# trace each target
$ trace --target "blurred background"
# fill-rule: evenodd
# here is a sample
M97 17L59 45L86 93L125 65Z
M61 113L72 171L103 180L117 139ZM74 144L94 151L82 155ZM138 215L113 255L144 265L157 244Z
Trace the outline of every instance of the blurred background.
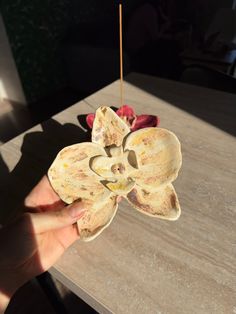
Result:
M38 122L65 108L115 80L119 77L119 62L118 1L98 0L58 0L0 0L0 141L4 142L30 125ZM137 72L233 92L235 91L236 21L235 0L126 0L123 5L124 73Z

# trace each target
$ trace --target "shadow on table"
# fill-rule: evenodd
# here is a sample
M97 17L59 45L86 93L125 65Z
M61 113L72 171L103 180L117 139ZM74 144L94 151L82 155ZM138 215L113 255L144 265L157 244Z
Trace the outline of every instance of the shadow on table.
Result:
M21 147L21 151L22 155L19 161L13 170L10 173L0 154L0 187L1 195L4 195L4 207L1 211L0 218L0 224L4 222L5 219L15 214L19 207L19 205L30 191L47 171L50 165L55 158L57 154L63 147L77 143L90 140L90 136L89 132L86 132L77 126L69 123L62 125L53 119L49 119L41 124L43 130L29 133L24 136L23 143Z
M9 170L1 155L0 156L0 192L3 198L0 216L0 224L4 224L13 219L21 212L21 204L25 197L38 182L47 171L57 154L63 147L77 143L91 140L90 139L90 132L86 132L77 126L69 123L63 125L52 119L49 120L41 124L42 128L42 131L33 131L25 135L21 149L22 156L12 171ZM55 301L55 296L57 293L48 283L44 284L41 279L37 279L43 288L47 290L46 295L50 298L51 304L54 308L56 313L68 313L65 308L63 309L62 303ZM77 312L83 302L78 301L79 299L72 294L66 295L65 304L72 300L75 308L75 299L77 298L77 310ZM40 268L41 264L40 255L35 262L35 267ZM96 313L89 307L84 304L84 308L88 309L83 313ZM22 243L19 236L19 242L17 238L15 245L19 247ZM27 229L28 227L29 231L32 227L29 220ZM24 300L20 303L25 304L25 298ZM44 278L45 273L40 277ZM34 239L32 239L32 246L34 242ZM32 314L33 309L31 309Z
M184 84L181 90L181 83L178 82L178 84L173 81L168 81L167 85L165 80L155 81L156 80L151 81L149 77L144 75L140 76L130 75L124 79L129 83L175 106L215 126L232 135L236 136L236 129L235 116L236 110L235 95L229 93L227 97L232 97L232 101L230 103L226 103L217 101L217 96L220 92L203 88L200 91L198 87ZM215 93L214 98L208 95L212 93ZM206 99L210 100L206 105ZM204 102L200 102L202 98Z

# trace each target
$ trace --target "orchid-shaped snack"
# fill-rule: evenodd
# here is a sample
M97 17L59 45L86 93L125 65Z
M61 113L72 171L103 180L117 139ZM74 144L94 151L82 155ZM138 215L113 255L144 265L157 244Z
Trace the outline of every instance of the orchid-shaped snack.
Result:
M173 133L165 129L153 127L146 128L130 133L130 128L115 112L108 107L103 106L97 109L92 131L92 142L81 143L67 147L60 151L47 173L52 186L63 201L69 204L81 198L88 210L78 224L81 239L88 241L98 236L111 222L118 208L117 196L122 196L137 210L149 216L170 220L175 220L179 218L181 210L175 190L171 183L176 179L182 160L179 140Z

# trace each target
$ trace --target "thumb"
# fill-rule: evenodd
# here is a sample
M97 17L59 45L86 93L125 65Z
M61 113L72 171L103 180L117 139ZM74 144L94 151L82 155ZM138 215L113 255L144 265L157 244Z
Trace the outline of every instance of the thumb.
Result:
M86 210L85 209L83 204L81 201L77 201L67 206L62 209L63 210L58 211L54 211L37 213L26 213L31 216L30 217L31 222L35 233L41 233L55 229L57 229L65 227L73 224L78 220L84 215Z

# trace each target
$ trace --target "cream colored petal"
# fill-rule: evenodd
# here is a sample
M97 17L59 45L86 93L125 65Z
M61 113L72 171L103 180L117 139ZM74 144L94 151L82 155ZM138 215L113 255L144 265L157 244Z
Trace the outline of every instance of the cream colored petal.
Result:
M93 143L81 143L66 147L62 150L61 150L52 164L48 171L48 177L53 188L63 201L69 204L80 198L98 202L109 197L111 193L104 185L100 183L100 177L90 169L90 161L91 157L101 155L105 156L106 154L105 150L97 144Z
M131 205L139 211L145 214L150 216L168 220L177 220L181 213L181 211L177 195L172 184L168 184L170 185L165 186L154 192L149 192L141 187L137 186L131 191L128 193L126 198Z
M115 157L122 156L123 154L123 147L121 146L112 146L111 148L110 146L109 154L110 152L110 156Z
M94 202L85 201L84 203L86 208L89 208L89 210L85 212L84 216L77 222L81 240L86 241L90 241L96 238L103 230L109 226L113 219L116 213L118 206L117 202L117 198L115 195L111 195L110 197L103 202L98 203Z
M97 109L93 126L92 133L92 142L97 143L103 147L106 147L112 145L120 146L122 143L124 138L130 131L129 127L119 117L113 110L106 106L102 106Z
M180 145L178 138L171 132L165 129L157 128L147 128L136 131L127 136L124 150L133 150L135 153L139 169L130 175L137 183L139 185L146 189L154 191L158 189L162 185L166 185L176 179L179 170L181 166L182 160Z

